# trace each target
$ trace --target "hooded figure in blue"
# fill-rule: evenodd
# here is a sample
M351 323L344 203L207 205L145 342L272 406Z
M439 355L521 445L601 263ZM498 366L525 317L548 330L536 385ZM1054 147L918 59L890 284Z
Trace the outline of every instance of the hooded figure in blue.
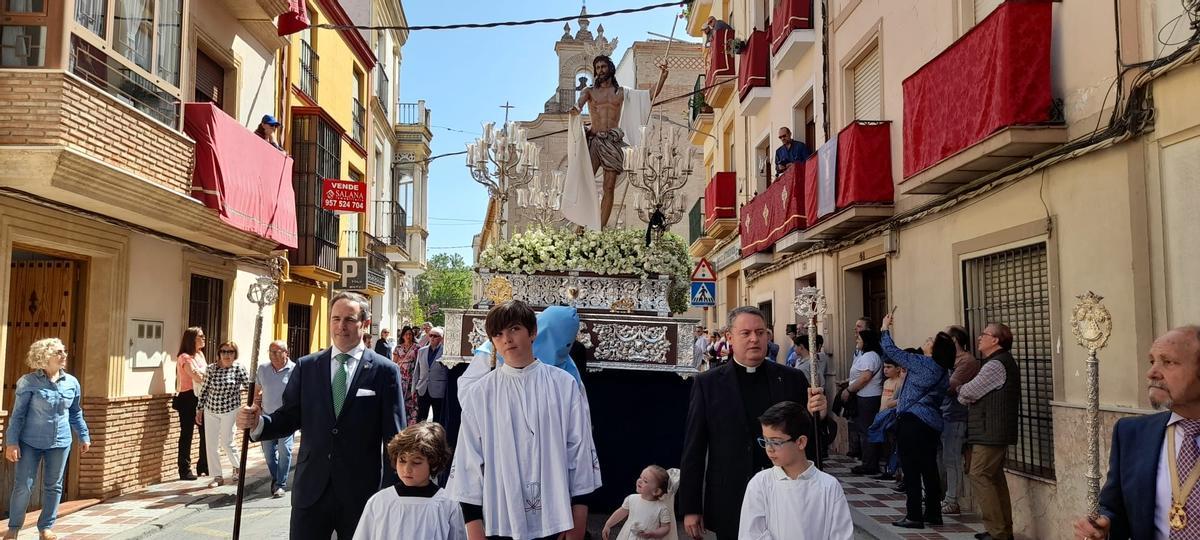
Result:
M579 371L569 352L579 330L580 320L576 308L568 306L550 306L537 315L537 334L532 347L535 358L542 362L562 369L573 376L583 390L583 385ZM490 339L474 350L475 354L470 366L460 378L458 384L458 391L460 398L478 380L492 370L493 346ZM503 357L496 354L496 365L504 363Z

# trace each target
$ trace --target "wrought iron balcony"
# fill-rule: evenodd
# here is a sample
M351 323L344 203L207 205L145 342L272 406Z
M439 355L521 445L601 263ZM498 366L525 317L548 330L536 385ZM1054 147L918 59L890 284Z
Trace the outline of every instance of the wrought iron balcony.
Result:
M384 243L374 236L364 231L361 236L365 239L366 248L365 255L368 259L367 274L369 288L383 291L386 285L386 280L388 260L384 253L385 247Z
M388 103L390 100L390 82L386 70L386 66L379 64L376 69L376 90L375 97L376 101L382 109L386 117L388 114Z
M403 249L407 249L407 212L397 201L376 201L374 229L374 236L386 245L391 246L397 246Z
M704 222L704 197L699 197L689 212L689 254L694 257L702 257L706 255L715 244L716 240L706 234Z
M302 40L301 44L300 65L301 71L299 83L301 91L315 100L317 98L318 74L319 55L313 50L310 43Z
M356 96L352 101L352 139L361 146L364 142L365 124L365 109L359 99Z

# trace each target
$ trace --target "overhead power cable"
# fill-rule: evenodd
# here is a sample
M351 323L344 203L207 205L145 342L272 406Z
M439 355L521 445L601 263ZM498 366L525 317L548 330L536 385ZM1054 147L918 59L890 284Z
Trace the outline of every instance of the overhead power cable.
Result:
M403 30L408 31L435 30L474 29L519 26L573 21L580 18L579 13L568 16L525 20L482 23L464 23L441 25L391 26L318 24L317 28L330 29L385 30ZM636 13L668 7L689 5L692 0L678 0L671 2L667 2L635 8L629 8L593 14L587 14L586 18L593 19L617 15Z

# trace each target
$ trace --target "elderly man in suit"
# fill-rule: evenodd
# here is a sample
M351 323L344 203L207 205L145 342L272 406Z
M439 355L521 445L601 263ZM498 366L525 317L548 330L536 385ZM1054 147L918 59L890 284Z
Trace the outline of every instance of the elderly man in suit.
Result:
M826 398L819 388L811 388L804 373L773 362L765 362L768 340L765 314L755 307L744 306L733 310L728 317L729 337L734 360L698 375L693 384L687 422L678 495L679 513L683 514L685 531L691 538L702 539L705 529L713 531L720 540L736 539L742 503L747 484L756 473L771 466L771 462L756 440L761 434L758 418L771 406L782 401L807 402L809 412L825 420ZM811 459L815 459L816 444L809 444L806 449Z
M428 332L429 344L420 348L417 353L416 364L416 387L418 395L419 411L418 415L420 420L426 419L431 409L433 413L433 421L443 422L441 415L445 401L447 384L449 377L449 369L439 361L443 352L443 338L444 332L441 327L432 327Z
M264 416L258 405L240 409L237 420L238 428L251 430L252 441L276 439L300 429L303 435L294 481L289 538L328 540L335 531L339 538L351 539L368 498L396 480L391 466L382 459L386 445L406 424L397 368L389 359L381 357L363 345L362 336L370 326L370 305L365 296L344 291L332 299L330 310L330 329L333 341L332 347L299 359L284 389L281 406Z
M1157 414L1122 418L1114 425L1107 479L1100 494L1099 517L1093 520L1082 518L1074 523L1075 537L1090 540L1151 540L1200 538L1200 495L1195 488L1185 492L1185 479L1195 472L1200 450L1200 326L1190 325L1172 330L1155 340L1150 349L1147 375L1148 397L1155 408L1164 411Z

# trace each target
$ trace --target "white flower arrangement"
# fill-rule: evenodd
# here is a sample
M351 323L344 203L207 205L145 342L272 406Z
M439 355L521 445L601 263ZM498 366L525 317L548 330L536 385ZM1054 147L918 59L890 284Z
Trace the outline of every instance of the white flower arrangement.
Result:
M532 229L514 236L504 243L490 246L480 254L477 267L504 272L532 274L539 272L565 272L576 271L615 276L646 277L656 274L672 276L672 284L669 301L673 313L687 311L691 262L685 241L678 235L669 232L646 247L644 231L629 229L607 229L600 231L589 230L579 234L568 228L551 226Z

